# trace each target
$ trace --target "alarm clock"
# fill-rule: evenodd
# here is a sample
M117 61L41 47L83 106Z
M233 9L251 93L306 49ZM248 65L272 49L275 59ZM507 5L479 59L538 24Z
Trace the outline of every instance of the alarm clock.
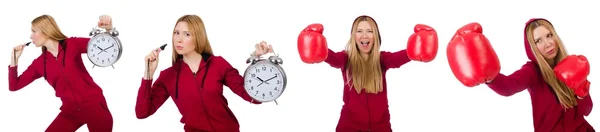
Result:
M286 74L282 66L283 61L277 54L271 56L266 59L263 59L259 56L252 56L247 59L246 63L250 64L247 68L244 73L244 86L245 90L250 96L254 100L261 102L269 102L273 101L277 104L276 99L280 97L284 91L286 87L287 81Z
M119 33L115 28L109 31L101 30L98 28L93 28L89 35L92 36L88 43L87 48L87 55L89 60L93 63L94 67L98 66L99 67L106 67L111 66L114 70L114 65L120 58L122 54L123 50L122 43L118 37Z

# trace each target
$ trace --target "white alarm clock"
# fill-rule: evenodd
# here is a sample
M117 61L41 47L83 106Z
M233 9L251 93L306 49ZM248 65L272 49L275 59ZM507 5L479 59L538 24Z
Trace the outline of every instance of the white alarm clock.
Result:
M93 28L89 35L92 36L87 46L87 55L89 59L94 65L93 67L105 67L112 66L114 70L114 65L120 58L122 54L123 50L122 43L118 37L119 33L115 28L109 31L104 31L97 28Z
M258 56L252 56L246 60L246 64L250 63L244 73L244 87L246 91L253 99L260 102L268 102L273 101L277 104L276 99L280 97L284 91L286 87L287 81L286 74L281 66L283 60L275 54L267 59L262 59Z

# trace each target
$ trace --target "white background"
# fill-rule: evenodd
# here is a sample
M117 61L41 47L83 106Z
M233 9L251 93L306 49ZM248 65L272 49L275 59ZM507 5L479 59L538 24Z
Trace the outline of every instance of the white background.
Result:
M323 23L330 48L335 51L342 50L350 36L352 20L359 15L370 15L378 22L383 38L382 50L393 51L405 49L408 36L412 33L414 24L423 23L432 26L438 31L440 46L437 58L431 63L410 62L399 69L392 69L387 73L389 90L389 106L393 131L418 131L507 132L533 132L533 126L529 94L525 91L509 97L499 96L486 86L468 88L461 85L452 74L446 59L446 45L458 27L473 21L481 22L486 35L492 43L500 58L502 65L501 73L509 74L521 67L527 60L523 47L523 24L532 17L543 17L551 21L571 54L585 54L594 69L600 65L596 45L600 21L593 12L600 12L591 2L579 2L562 3L543 0L529 0L516 3L500 3L457 0L447 1L439 0L401 1L375 0L367 1L325 2L321 0L271 1L262 0L248 1L222 1L218 2L173 0L151 3L110 0L100 1L52 0L19 0L0 2L1 33L3 54L0 59L9 65L11 47L29 41L31 19L43 14L50 14L56 19L62 31L68 36L86 36L95 25L99 15L108 14L112 16L114 25L120 32L120 37L124 45L124 54L114 68L91 68L91 62L85 61L90 73L103 89L114 118L114 132L150 131L183 131L183 126L179 121L181 115L170 98L153 116L140 121L135 117L134 106L144 67L143 57L152 49L171 41L171 33L177 19L184 14L197 14L203 19L207 27L209 39L216 54L224 57L241 72L246 68L245 60L254 49L254 44L262 40L271 43L283 59L288 78L287 91L278 99L279 105L272 103L253 105L246 102L226 89L224 93L229 101L229 105L239 120L243 132L273 132L334 131L337 124L342 103L342 77L340 71L324 63L312 65L303 64L298 56L296 41L299 31L311 23ZM6 70L0 70L2 84L0 89L0 132L29 132L45 130L58 113L61 102L54 95L53 89L41 78L17 92L8 92ZM40 54L40 49L29 45L20 59L19 74ZM598 70L593 70L588 79L592 82L591 95L600 103ZM171 46L161 54L160 70L170 67ZM600 112L597 108L585 119L600 130ZM84 125L78 132L88 132Z

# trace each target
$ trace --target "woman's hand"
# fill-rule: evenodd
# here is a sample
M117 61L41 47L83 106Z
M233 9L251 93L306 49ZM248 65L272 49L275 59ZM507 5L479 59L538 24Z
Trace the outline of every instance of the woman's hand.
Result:
M158 64L159 60L159 53L162 51L160 50L162 49L158 48L156 49L155 49L145 57L145 65L147 69L145 72L144 78L147 80L151 80L153 75L154 74Z
M105 29L107 31L112 30L113 27L112 22L112 18L110 16L106 15L103 15L99 17L98 26L99 27Z
M24 48L27 45L23 44L18 44L20 45L15 46L13 49L11 57L11 61L10 66L16 66L18 62L18 60L23 52Z
M262 42L256 44L255 47L255 51L253 53L254 56L259 56L259 57L263 55L268 53L272 53L273 51L272 45L268 44L264 41L260 41Z

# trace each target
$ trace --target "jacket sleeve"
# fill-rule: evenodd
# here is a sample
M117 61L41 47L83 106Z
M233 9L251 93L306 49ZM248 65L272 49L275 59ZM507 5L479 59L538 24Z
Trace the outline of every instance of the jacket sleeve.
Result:
M582 115L587 116L591 113L593 106L593 102L590 95L588 93L588 96L587 96L582 99L578 100L578 106L577 104L578 112Z
M327 63L332 67L340 69L341 68L345 68L348 59L348 55L344 51L340 52L335 52L330 49L328 49L328 55L325 61Z
M139 89L135 108L136 116L139 119L143 119L148 117L154 114L164 103L169 97L168 91L166 91L166 88L164 84L163 77L165 75L163 70L156 81L152 85L152 80L148 80L142 79L142 81Z
M382 51L381 54L381 63L383 67L390 68L398 68L407 63L411 61L408 57L407 54L406 50L401 50L396 52L392 52Z
M35 59L29 67L19 76L17 75L18 69L18 65L13 67L9 66L8 68L8 72L9 90L11 91L15 91L19 90L23 88L42 76L43 75L38 72L39 67L43 66L44 65L39 62L39 59Z
M229 87L231 91L243 99L251 103L256 104L261 104L262 102L257 101L253 100L250 96L245 90L244 85L244 81L243 77L239 74L238 70L232 67L226 60L222 59L219 65L223 67L224 71L222 73L224 74L223 78L223 82L225 86Z
M525 64L520 69L507 76L503 74L498 74L495 79L494 79L489 83L487 83L488 88L489 87L498 94L504 96L511 96L517 93L529 88L534 80L535 79L536 69L535 64L531 63L533 62L529 62Z
M72 44L74 48L75 47L77 53L84 54L82 53L87 53L87 47L88 43L90 40L90 38L80 37L72 37L68 39L67 42L71 47Z

